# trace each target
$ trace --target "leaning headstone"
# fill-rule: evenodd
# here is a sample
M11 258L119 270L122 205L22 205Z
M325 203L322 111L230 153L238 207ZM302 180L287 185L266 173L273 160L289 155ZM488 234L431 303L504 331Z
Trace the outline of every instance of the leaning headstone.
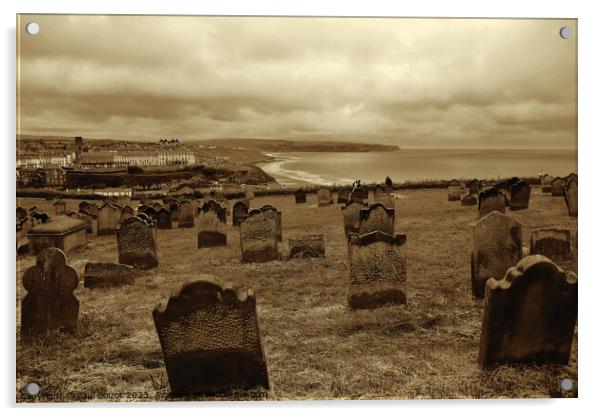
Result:
M186 200L181 202L178 208L178 228L194 228L195 224L195 219L194 206L190 200Z
M342 214L344 223L345 236L347 237L350 233L359 233L360 210L368 208L368 204L361 201L361 200L356 199L347 202L341 209Z
M568 182L563 189L563 193L566 205L568 210L569 216L574 217L578 217L578 194L577 181L570 178Z
M551 181L551 190L552 196L563 196L563 188L565 184L565 182L563 178L557 177Z
M493 211L476 222L473 229L473 249L471 255L471 277L472 293L475 298L480 299L484 297L486 283L489 278L502 279L509 268L514 266L522 257L522 226L508 216L497 211Z
M349 235L348 248L350 267L350 277L347 296L349 306L353 309L375 308L387 304L406 304L405 284L406 280L406 252L405 248L406 236L401 234L395 236L376 231L362 236L354 233Z
M63 215L65 214L66 210L66 201L62 199L57 199L53 204L56 216Z
M322 188L317 191L317 194L318 206L326 206L332 204L332 197L328 188Z
M531 188L529 184L525 181L520 181L513 183L511 189L510 210L518 210L527 209L529 205L530 196L531 192Z
M209 200L202 205L201 210L202 212L206 213L211 211L215 213L219 220L226 224L227 220L227 209L218 202L214 200Z
M368 209L361 209L359 215L359 234L362 235L378 231L391 235L394 235L395 215L395 210L386 207L382 204L376 203L371 205Z
M277 226L275 218L266 216L266 214L260 210L251 210L246 218L240 224L240 233L242 260L244 262L264 262L278 259L278 239Z
M128 206L124 206L121 208L120 217L120 224L123 224L127 219L136 215L136 213L132 207Z
M101 288L116 287L124 285L131 285L135 283L135 278L140 277L144 274L141 271L129 265L113 263L86 263L84 274L84 287L89 288Z
M462 197L461 201L461 205L464 206L472 206L477 205L477 198L471 193L468 194Z
M482 369L498 363L545 363L567 364L569 360L577 316L577 276L572 273L566 273L546 257L537 255L524 257L515 267L510 268L502 280L491 279L487 280L478 362Z
M325 257L324 234L309 234L301 236L289 238L289 258L302 258Z
M344 188L337 190L337 203L340 203L344 204L348 202L350 197L351 192L350 189Z
M464 192L464 188L460 183L460 182L454 179L448 183L447 189L448 193L447 197L448 201L456 201L460 200L461 197Z
M48 248L39 253L36 258L36 265L26 270L23 276L23 285L27 292L21 303L21 340L27 342L44 335L53 330L65 330L72 333L76 331L78 324L79 302L73 293L78 284L78 276L76 270L68 265L66 256L62 251L56 248Z
M207 212L202 212L199 216L199 231L197 237L197 246L199 249L212 247L227 246L227 225L221 222L214 211L209 211Z
M119 222L120 211L116 206L108 203L104 203L99 209L97 218L98 224L97 233L99 236L106 235L111 235L115 233L117 229Z
M245 202L241 201L237 201L233 206L232 211L232 222L233 226L239 226L240 223L248 213L249 209L249 207Z
M557 228L541 228L532 231L530 242L530 254L537 254L545 256L557 262L561 262L570 260L572 256L571 250L572 248L571 233L569 229Z
M161 208L157 213L157 228L160 229L171 229L172 227L172 213L165 208Z
M268 372L257 317L257 311L255 295L251 289L243 290L220 286L210 277L203 276L204 280L199 280L184 284L177 293L173 294L165 305L160 304L153 310L153 318L161 346L170 387L173 394L202 394L224 392L235 390L247 390L258 387L269 389Z
M302 189L298 189L295 193L295 203L297 204L302 203L306 203L306 191Z
M264 215L275 220L276 224L276 230L278 242L282 242L282 212L276 210L277 209L270 205L265 205L259 209L264 213Z
M479 193L478 202L478 217L476 218L481 218L493 211L498 211L505 214L505 197L495 188L490 188L489 190L483 191Z
M139 217L131 217L123 223L117 232L117 239L119 255L119 263L133 266L142 269L151 269L158 266L158 258L156 248L156 240L153 232L153 228L146 223Z
M87 226L85 222L79 219L74 219L64 215L50 218L47 222L38 225L29 229L27 236L29 243L29 249L31 253L36 254L49 247L56 247L67 253L76 248L87 245Z

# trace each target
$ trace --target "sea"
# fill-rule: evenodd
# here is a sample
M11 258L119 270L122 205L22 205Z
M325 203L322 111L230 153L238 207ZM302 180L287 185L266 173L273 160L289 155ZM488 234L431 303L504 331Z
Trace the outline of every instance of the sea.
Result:
M259 165L263 170L274 177L282 185L293 185L316 184L322 185L349 184L358 179L365 183L382 183L387 175L395 182L415 182L435 180L466 179L474 178L483 179L494 179L507 178L515 176L521 178L534 177L546 173L552 176L565 176L573 172L577 173L577 150L463 150L453 149L431 150L422 149L382 152L293 152L268 154L274 159Z

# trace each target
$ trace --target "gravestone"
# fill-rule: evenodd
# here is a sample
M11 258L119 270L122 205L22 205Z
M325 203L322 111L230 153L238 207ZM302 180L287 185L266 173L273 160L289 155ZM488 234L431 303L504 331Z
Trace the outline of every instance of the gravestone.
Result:
M97 229L97 233L99 236L106 235L111 235L115 233L117 229L119 222L120 211L118 207L109 203L105 203L98 209L97 222L98 222Z
M178 208L178 228L194 228L195 224L195 219L194 206L190 200L186 200L181 202Z
M27 236L29 243L29 249L32 254L36 254L49 247L56 247L67 253L76 248L87 245L87 226L85 222L79 219L75 219L62 215L50 219L44 223L34 226L28 231Z
M242 260L244 262L264 262L278 259L278 237L276 220L267 216L260 210L251 210L247 216L240 224L240 233Z
M200 394L224 392L231 390L246 390L258 387L269 389L268 374L257 317L256 299L252 289L243 290L226 287L222 287L210 277L202 276L207 280L199 280L184 284L179 291L171 296L165 305L158 305L153 312L153 318L161 346L170 387L173 394Z
M563 188L565 184L565 182L563 178L557 177L551 181L551 190L552 196L563 196Z
M132 207L128 206L124 206L121 208L120 217L120 224L123 224L127 219L136 215L135 211Z
M332 204L332 197L330 192L329 189L323 188L322 188L317 191L317 194L318 206L326 206Z
M157 213L157 228L160 229L171 229L172 227L172 213L165 208L161 208Z
M571 173L564 178L563 177L565 185L568 184L569 181L571 181L575 182L576 185L578 181L578 175L575 173Z
M541 177L540 181L542 186L542 192L545 193L551 193L551 181L554 179L549 175L545 174Z
M270 205L265 205L259 209L264 213L264 215L275 220L276 224L276 229L278 243L282 241L282 212L276 210L277 209Z
M479 189L479 180L475 178L475 179L470 180L466 185L468 189L470 195L478 195Z
M197 237L197 246L199 249L212 247L227 246L227 228L226 224L219 220L216 213L211 210L206 212L202 212L199 216L199 231Z
M298 189L295 193L295 203L297 204L302 203L306 203L306 191L302 189Z
M387 193L392 193L393 191L393 184L392 180L388 175L385 180L385 189Z
M504 202L506 207L510 206L511 194L511 184L507 181L501 181L496 184L495 187L498 191L504 198Z
M343 217L344 225L345 236L347 237L351 232L355 233L359 233L360 210L368 208L368 204L358 199L353 200L349 201L341 208L341 212Z
M495 188L490 188L490 189L483 191L479 193L478 202L478 217L476 218L481 218L493 211L497 211L505 214L505 199L503 195Z
M97 231L98 223L97 217L98 209L95 213L84 208L80 208L79 213L83 215L87 228L87 234L97 235Z
M36 265L27 269L23 275L23 285L27 292L21 303L21 340L27 342L31 341L54 330L65 330L72 333L76 331L78 324L79 302L73 293L78 284L78 276L76 270L68 265L66 256L62 251L56 248L47 248L39 253L36 258Z
M461 197L464 192L464 188L459 181L458 181L454 179L448 183L447 189L448 193L447 197L448 201L456 201L460 200Z
M325 253L324 234L309 234L306 235L289 238L289 258L302 258L325 257Z
M510 210L518 210L527 209L529 205L530 196L531 192L531 188L529 184L525 181L519 181L512 184L511 191Z
M171 215L171 219L172 223L177 221L178 219L178 212L179 202L177 201L171 201L168 205L168 209Z
M568 182L563 189L563 193L566 205L568 210L569 216L574 217L578 217L578 196L577 181L570 178Z
M498 363L545 363L567 364L569 360L577 316L577 276L572 273L566 273L545 256L536 255L523 258L516 266L509 269L502 280L491 279L487 280L478 362L482 369Z
M376 231L362 236L354 233L350 234L348 242L348 248L350 267L350 277L347 297L349 306L353 309L359 309L374 308L388 304L406 304L405 284L406 280L406 252L405 248L406 236L401 234L395 236Z
M477 198L471 193L468 194L462 197L461 201L461 205L464 206L472 206L477 205Z
M532 231L530 242L530 254L537 254L545 256L553 260L554 261L561 262L570 260L572 255L571 250L571 233L569 229L557 228L540 228Z
M344 204L348 202L350 197L351 192L348 188L343 188L338 190L337 195L337 203L341 203Z
M156 239L152 227L138 217L131 217L123 223L117 232L117 240L119 255L119 263L133 266L142 269L151 269L158 266L158 258L156 248Z
M392 235L394 234L395 216L395 210L386 207L382 204L376 203L371 205L368 209L361 209L359 213L359 234L362 235L378 231Z
M241 201L237 201L233 206L232 211L232 222L233 226L239 226L240 223L244 217L248 214L249 208L249 207L245 202Z
M143 276L143 273L139 270L129 265L113 263L86 263L84 274L84 287L89 288L101 288L116 287L124 285L131 285L135 283L135 278Z
M383 188L380 184L377 184L374 189L374 195L376 199L377 194L379 194L385 192Z
M215 213L218 219L225 224L227 221L227 209L215 200L209 200L203 204L200 211L206 213L211 211Z
M471 255L471 277L472 293L475 298L480 299L484 297L486 283L489 278L502 279L509 268L514 266L522 257L522 226L507 215L494 211L476 222L473 229L473 247Z
M62 199L57 199L53 204L54 209L55 213L56 216L63 215L65 214L66 210L66 201Z

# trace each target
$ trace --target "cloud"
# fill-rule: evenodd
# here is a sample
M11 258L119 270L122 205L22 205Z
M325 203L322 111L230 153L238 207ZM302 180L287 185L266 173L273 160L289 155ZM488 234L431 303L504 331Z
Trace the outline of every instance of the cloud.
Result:
M144 138L175 137L192 139L222 137L314 138L395 143L403 147L574 147L576 142L576 40L561 40L557 30L563 25L575 25L574 21L542 20L460 19L173 17L141 16L74 16L48 15L22 17L21 26L34 19L42 29L36 37L20 33L19 90L20 127L23 133L95 137Z

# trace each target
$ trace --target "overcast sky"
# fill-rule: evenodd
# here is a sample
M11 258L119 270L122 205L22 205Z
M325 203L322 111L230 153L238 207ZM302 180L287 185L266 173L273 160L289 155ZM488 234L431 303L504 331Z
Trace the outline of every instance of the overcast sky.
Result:
M564 40L559 37L560 26L567 25L577 30L575 21L543 20L500 20L339 18L142 17L122 16L24 16L20 23L20 133L130 139L243 137L342 140L396 144L402 147L456 148L574 148L576 144L576 39ZM40 32L35 36L27 35L23 29L30 20L40 23Z

